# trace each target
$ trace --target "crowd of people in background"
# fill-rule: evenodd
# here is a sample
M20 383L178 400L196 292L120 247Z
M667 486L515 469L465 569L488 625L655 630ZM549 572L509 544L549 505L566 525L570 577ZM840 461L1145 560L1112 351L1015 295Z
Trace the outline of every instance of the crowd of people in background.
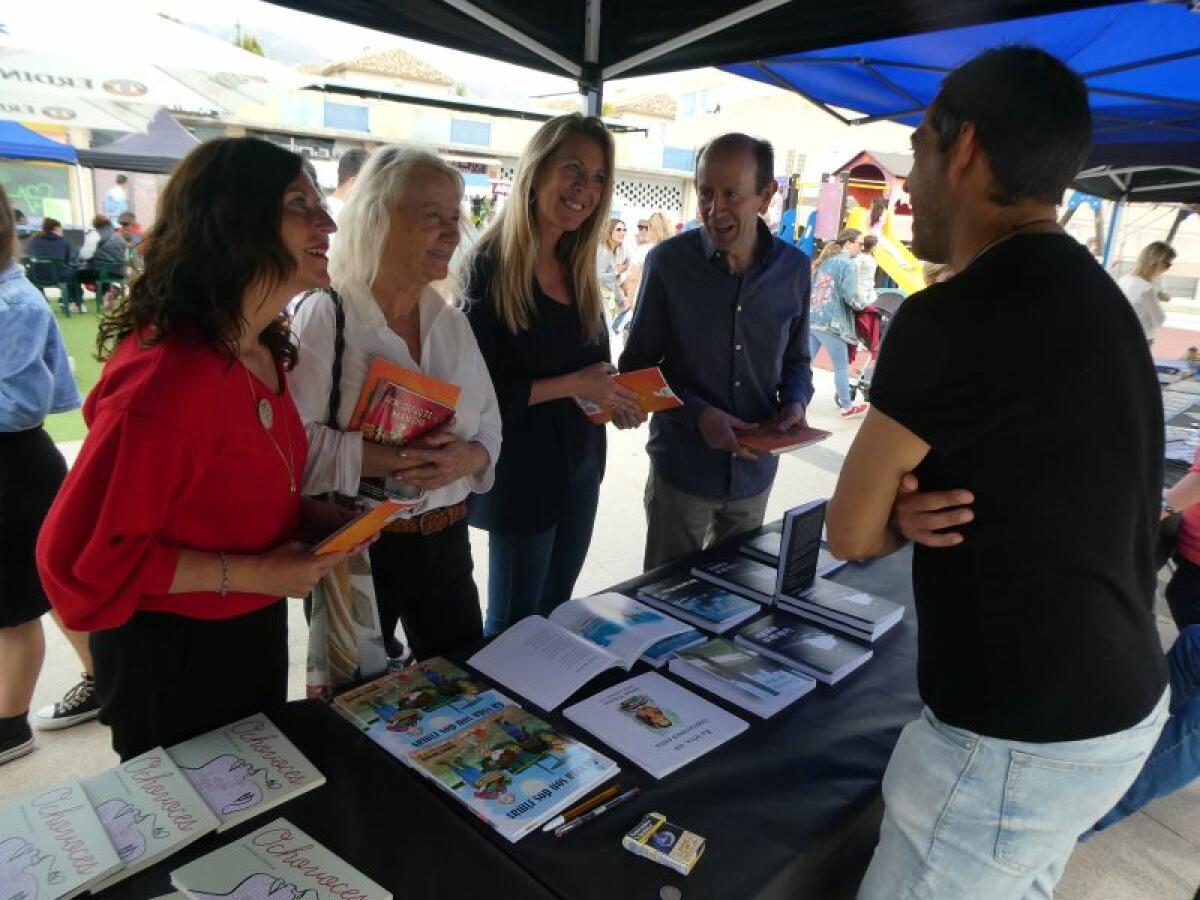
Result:
M1160 501L1162 409L1146 343L1162 320L1158 284L1175 251L1153 243L1119 287L1055 221L1053 208L1086 154L1091 126L1082 82L1041 50L1010 48L986 53L950 74L913 138L914 253L941 266L896 314L868 405L851 397L848 350L857 340L855 317L875 301L874 233L844 228L811 260L765 224L778 192L771 144L743 133L722 134L700 149L695 169L699 227L674 233L661 211L637 220L632 248L625 221L613 218L614 141L601 120L572 113L543 124L518 159L509 200L465 252L463 176L431 151L401 144L343 158L334 195L324 197L301 157L257 138L221 138L198 145L167 181L154 227L141 235L120 176L78 255L49 217L22 252L63 261L80 285L137 246L141 273L100 324L97 349L105 370L82 406L89 431L70 473L41 422L80 403L55 318L16 262L16 216L0 191L0 335L5 359L0 430L0 763L32 750L28 708L44 650L40 619L51 607L81 653L88 713L98 712L123 760L286 701L287 605L343 564L370 578L386 650L394 665L463 647L569 600L589 550L606 463L607 431L581 413L580 399L609 409L615 428L639 428L647 418L617 373L658 365L682 404L649 422L645 570L762 525L780 460L743 447L738 433L764 425L784 432L807 421L817 352L830 356L840 417L863 418L828 512L830 547L841 558L870 559L913 539L922 715L903 731L883 783L886 815L860 897L1048 897L1080 833L1112 822L1196 773L1163 746L1197 714L1199 623L1200 466ZM459 386L454 418L419 440L393 448L349 429L351 409L375 357ZM323 557L310 544L348 520L364 477L405 484L415 498L374 541ZM1181 509L1188 526L1169 600L1183 632L1167 666L1154 629L1152 543L1160 513ZM1070 332L1103 351L1101 360L1066 375L1058 365L1058 335ZM488 532L487 596L481 612L467 524ZM44 718L81 720L78 694ZM1022 333L1021 367L1004 366L1014 333ZM627 337L615 365L609 329Z

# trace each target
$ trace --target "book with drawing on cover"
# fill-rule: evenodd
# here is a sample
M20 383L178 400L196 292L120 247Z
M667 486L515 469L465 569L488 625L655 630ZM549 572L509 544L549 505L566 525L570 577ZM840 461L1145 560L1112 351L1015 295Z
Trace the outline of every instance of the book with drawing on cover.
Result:
M192 900L352 900L391 900L392 894L285 819L279 818L248 834L171 872L171 884Z
M782 433L769 422L760 424L752 430L735 431L739 444L752 450L777 455L823 441L831 436L831 432L802 425L797 425Z
M453 416L461 391L459 387L382 358L377 357L372 360L347 430L362 430L365 439L376 443L399 446L416 439L442 425ZM390 500L412 504L424 497L424 492L393 478L365 477L360 481L359 496L372 501Z
M622 594L607 593L570 600L556 608L547 619L540 616L528 616L502 632L467 661L469 665L546 710L554 709L599 672L619 666L628 670L648 648L659 641L688 630L687 625Z
M418 750L411 756L413 764L508 840L515 842L619 772L617 764L519 707L509 706L429 747Z
M693 575L762 604L769 605L774 604L777 575L776 569L736 553L731 553L694 566L691 571Z
M686 622L719 634L759 612L761 608L755 603L739 595L685 573L669 576L638 589L638 597L650 605L664 610Z
M200 837L218 828L220 822L161 746L82 782L84 789L124 867L90 889L97 892L153 864L160 859L181 849Z
M563 715L658 779L663 778L746 730L747 723L654 671L632 678L565 709Z
M637 394L641 411L647 414L682 406L682 402L668 385L659 367L655 366L618 374L613 380ZM611 410L598 404L576 397L576 402L589 420L595 424L604 424L612 420Z
M671 672L763 718L768 718L802 697L815 687L814 679L755 652L720 637L697 647L679 652L669 665Z
M122 863L80 782L74 778L67 778L37 789L32 793L0 808L0 897L24 900L58 900L77 896L121 868Z
M271 722L265 715L256 714L168 748L168 754L220 821L217 831L223 831L325 783L325 778Z
M370 739L407 764L411 752L439 741L512 704L509 698L476 679L445 658L434 657L383 676L335 697L332 704L334 709L367 734Z
M748 648L826 683L832 685L870 660L874 654L870 648L844 637L835 635L794 614L776 611L743 627L734 638L735 643Z

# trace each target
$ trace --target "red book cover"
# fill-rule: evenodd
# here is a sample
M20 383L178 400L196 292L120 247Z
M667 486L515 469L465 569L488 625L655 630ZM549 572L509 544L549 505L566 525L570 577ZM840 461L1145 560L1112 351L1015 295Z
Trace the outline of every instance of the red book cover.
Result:
M785 432L778 431L770 422L759 424L754 430L736 432L740 444L752 450L770 453L776 455L822 441L831 436L830 432L805 426L796 426Z
M350 430L361 430L368 441L389 444L403 444L433 430L453 416L461 388L383 359L375 358L372 362L349 424Z

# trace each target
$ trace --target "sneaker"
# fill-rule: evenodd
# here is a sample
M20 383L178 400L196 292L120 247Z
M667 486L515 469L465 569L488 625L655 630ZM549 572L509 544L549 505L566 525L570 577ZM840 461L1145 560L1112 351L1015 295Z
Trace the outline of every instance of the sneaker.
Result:
M99 711L94 678L84 672L80 682L68 690L61 701L39 708L34 717L34 726L40 730L56 730L70 727L96 717Z
M869 409L869 404L865 403L852 403L851 405L840 412L840 417L843 419L855 418L865 414Z
M5 740L0 740L0 765L29 754L35 749L35 743L32 732L26 723L25 729L13 737Z

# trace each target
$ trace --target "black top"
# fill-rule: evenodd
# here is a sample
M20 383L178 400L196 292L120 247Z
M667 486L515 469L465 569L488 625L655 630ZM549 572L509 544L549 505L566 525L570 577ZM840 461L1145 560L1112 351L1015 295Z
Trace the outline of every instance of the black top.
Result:
M773 484L779 457L764 452L751 461L708 447L697 430L697 420L706 407L716 407L751 423L774 417L781 406L795 401L807 406L813 391L808 345L810 261L802 252L772 236L760 219L755 262L741 275L731 273L726 255L716 250L702 227L665 240L648 254L628 342L619 362L623 372L658 365L684 406L653 414L647 450L657 473L675 488L695 496L744 498L760 494Z
M492 490L487 493L471 495L470 525L501 532L534 533L549 528L563 517L567 485L583 477L603 478L606 444L604 427L590 423L573 399L560 399L530 406L529 399L533 381L566 374L612 358L603 326L594 340L583 339L577 307L556 302L534 281L536 316L530 329L514 335L499 317L491 293L494 289L495 260L481 252L471 267L466 294L466 312L494 384L503 424L503 441Z
M1152 614L1155 579L1152 544L1159 515L1163 450L1162 402L1152 362L1135 315L1115 283L1073 237L1045 234L1016 236L995 246L957 276L906 299L889 329L872 386L872 403L932 447L916 472L923 489L966 488L974 492L976 520L962 529L965 541L953 549L915 548L913 578L919 625L919 685L923 700L944 722L997 738L1043 742L1092 738L1130 727L1148 715L1166 686L1164 658Z

